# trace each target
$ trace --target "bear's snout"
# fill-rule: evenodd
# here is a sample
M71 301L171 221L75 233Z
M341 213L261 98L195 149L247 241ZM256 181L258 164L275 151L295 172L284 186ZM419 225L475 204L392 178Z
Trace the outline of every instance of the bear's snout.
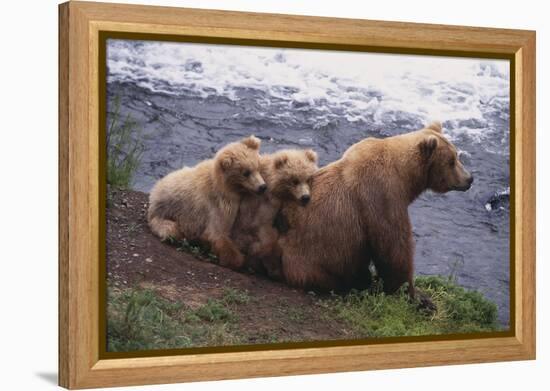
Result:
M474 179L473 175L470 174L463 182L464 184L454 187L454 190L462 191L466 191L470 189Z
M260 194L264 194L267 189L267 185L264 183L260 185L257 189L257 193Z
M472 184L474 180L474 179L473 175L470 175L466 180L466 185L461 189L464 191L466 191L470 189Z
M300 197L300 201L304 206L308 204L311 198L309 194L305 194Z

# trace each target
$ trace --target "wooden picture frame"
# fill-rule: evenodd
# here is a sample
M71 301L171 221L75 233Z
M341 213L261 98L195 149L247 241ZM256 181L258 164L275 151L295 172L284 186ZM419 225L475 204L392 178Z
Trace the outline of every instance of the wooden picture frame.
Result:
M303 374L516 360L535 359L535 32L530 31L281 15L81 2L71 2L59 5L59 360L59 385L69 388L84 388ZM199 41L211 40L258 43L273 46L331 48L382 52L480 56L511 59L512 65L511 126L514 134L512 170L513 208L511 299L514 308L510 332L496 337L418 339L411 342L397 339L380 343L335 345L323 347L298 346L286 348L125 358L103 358L100 347L100 327L104 321L99 304L102 271L99 261L103 247L100 232L103 184L100 180L102 157L99 138L100 103L100 36L104 31L138 34L158 34L175 37L187 36Z

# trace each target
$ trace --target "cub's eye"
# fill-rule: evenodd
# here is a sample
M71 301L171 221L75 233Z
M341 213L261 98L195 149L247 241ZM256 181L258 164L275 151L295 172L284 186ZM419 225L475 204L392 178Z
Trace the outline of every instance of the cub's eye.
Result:
M449 166L452 167L454 167L456 163L456 160L455 159L451 159L449 162Z
M251 171L249 170L247 170L243 172L243 176L247 178L251 175Z
M300 181L296 178L295 177L292 181L292 184L296 186L297 185L298 185Z

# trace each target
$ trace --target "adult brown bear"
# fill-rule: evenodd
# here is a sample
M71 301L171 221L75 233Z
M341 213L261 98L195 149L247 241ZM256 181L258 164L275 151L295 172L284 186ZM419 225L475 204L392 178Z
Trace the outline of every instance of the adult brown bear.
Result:
M470 188L474 178L465 169L457 157L457 149L443 136L441 123L434 123L418 131L383 139L367 138L351 146L340 159L318 170L311 183L312 199L306 208L290 204L286 205L281 213L289 228L278 240L283 253L282 262L284 278L289 284L309 289L340 290L365 287L370 280L369 263L373 261L387 293L394 293L405 281L409 283L409 296L415 298L413 281L414 257L414 244L408 206L427 188L440 193L456 190L464 191Z

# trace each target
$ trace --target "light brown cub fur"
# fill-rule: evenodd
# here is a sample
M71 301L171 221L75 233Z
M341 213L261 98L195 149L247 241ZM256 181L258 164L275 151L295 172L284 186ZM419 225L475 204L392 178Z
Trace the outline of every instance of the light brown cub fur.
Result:
M265 272L272 278L277 279L281 278L280 252L277 245L278 231L274 227L274 221L276 216L283 204L291 202L306 206L312 197L309 184L311 177L317 170L317 154L312 150L283 150L273 154L261 155L261 161L260 172L266 182L268 189L265 195L246 195L241 202L239 213L233 229L232 237L240 250L245 254L247 266L258 272Z
M241 268L244 262L244 257L230 238L231 230L238 212L240 202L243 196L252 193L263 193L267 187L260 173L260 157L259 153L260 141L254 135L237 142L231 143L220 150L213 159L206 160L193 167L185 167L169 174L157 182L150 193L149 201L148 220L151 230L163 240L171 237L177 239L185 238L190 241L197 241L210 245L214 253L218 256L221 265L233 268Z

